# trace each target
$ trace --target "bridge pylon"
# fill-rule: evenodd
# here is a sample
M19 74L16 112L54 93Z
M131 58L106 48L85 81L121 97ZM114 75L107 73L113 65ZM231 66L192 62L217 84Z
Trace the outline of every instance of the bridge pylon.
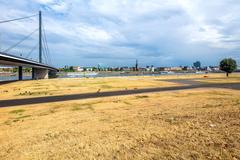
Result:
M43 12L39 11L39 63L42 63L42 13Z

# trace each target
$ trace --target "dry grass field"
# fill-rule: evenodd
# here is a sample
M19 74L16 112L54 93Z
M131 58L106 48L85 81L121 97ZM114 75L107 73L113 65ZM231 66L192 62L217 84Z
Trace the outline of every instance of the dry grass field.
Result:
M240 90L209 88L207 89L194 89L190 90L152 93L127 96L121 96L113 97L50 103L4 108L0 108L0 160L6 160L10 159L27 160L54 159L58 160L73 159L163 159L240 159ZM18 82L2 85L0 87L1 94L0 99L11 99L20 97L47 96L58 94L68 94L80 92L96 92L97 88L115 90L126 87L131 88L142 88L181 85L158 80L170 78L168 77L131 77L129 78L117 78L69 80L50 80ZM32 92L40 92L45 90L49 93L37 95L17 95L26 90ZM222 81L221 75L210 75L208 79L201 80L207 82L212 82L211 77L215 84L218 79ZM226 80L229 82L239 80L238 75ZM24 86L19 90L13 90L20 85ZM110 87L103 87L103 85L109 85ZM2 92L7 89L9 92Z
M111 91L118 90L147 88L162 87L177 86L178 84L168 82L158 81L158 78L150 77L120 77L118 78L96 78L70 79L72 80L66 79L53 79L49 80L27 81L23 81L15 83L11 83L3 85L0 85L0 100L7 99L17 99L35 97L71 94L88 93L92 93L100 91L102 92L107 91Z

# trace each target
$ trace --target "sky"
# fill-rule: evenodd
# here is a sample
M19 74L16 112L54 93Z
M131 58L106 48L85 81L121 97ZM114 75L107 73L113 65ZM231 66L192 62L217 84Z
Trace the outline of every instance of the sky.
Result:
M96 66L99 64L116 67L121 66L134 66L136 59L138 59L140 66L152 65L157 66L169 66L192 65L193 62L199 60L204 65L218 65L219 61L226 57L231 57L240 62L240 0L212 0L208 1L196 0L20 0L0 0L0 21L3 20L37 14L40 9L43 13L43 22L53 65L59 67L67 65L82 66ZM8 23L0 24L0 49L3 50L14 44L37 28L38 28L38 18L34 17L30 19ZM37 44L38 36L36 32L32 37L20 45L11 53L27 55ZM30 56L33 60L37 59L37 48Z

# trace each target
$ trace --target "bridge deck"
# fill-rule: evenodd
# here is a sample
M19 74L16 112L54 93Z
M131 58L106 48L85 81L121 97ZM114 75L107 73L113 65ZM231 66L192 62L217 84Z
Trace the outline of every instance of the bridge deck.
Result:
M57 71L58 69L52 66L51 66L41 63L31 60L25 58L12 55L6 53L0 52L0 64L5 65L16 66L20 66L36 68L42 68L50 70Z

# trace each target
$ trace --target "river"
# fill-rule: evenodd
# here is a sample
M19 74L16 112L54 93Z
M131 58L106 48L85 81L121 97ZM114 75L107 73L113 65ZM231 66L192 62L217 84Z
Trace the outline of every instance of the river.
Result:
M58 73L58 78L89 78L106 77L118 77L135 76L153 76L170 75L175 75L192 74L202 74L205 72L191 73L186 73L180 72L182 73L168 72L150 73L132 73L114 72L99 72L101 73L93 72L85 72L87 73L81 72L71 72L69 73ZM0 81L9 81L16 80L18 79L17 75L6 74L0 73ZM31 75L29 74L24 74L23 77L24 81L25 80L31 79Z

